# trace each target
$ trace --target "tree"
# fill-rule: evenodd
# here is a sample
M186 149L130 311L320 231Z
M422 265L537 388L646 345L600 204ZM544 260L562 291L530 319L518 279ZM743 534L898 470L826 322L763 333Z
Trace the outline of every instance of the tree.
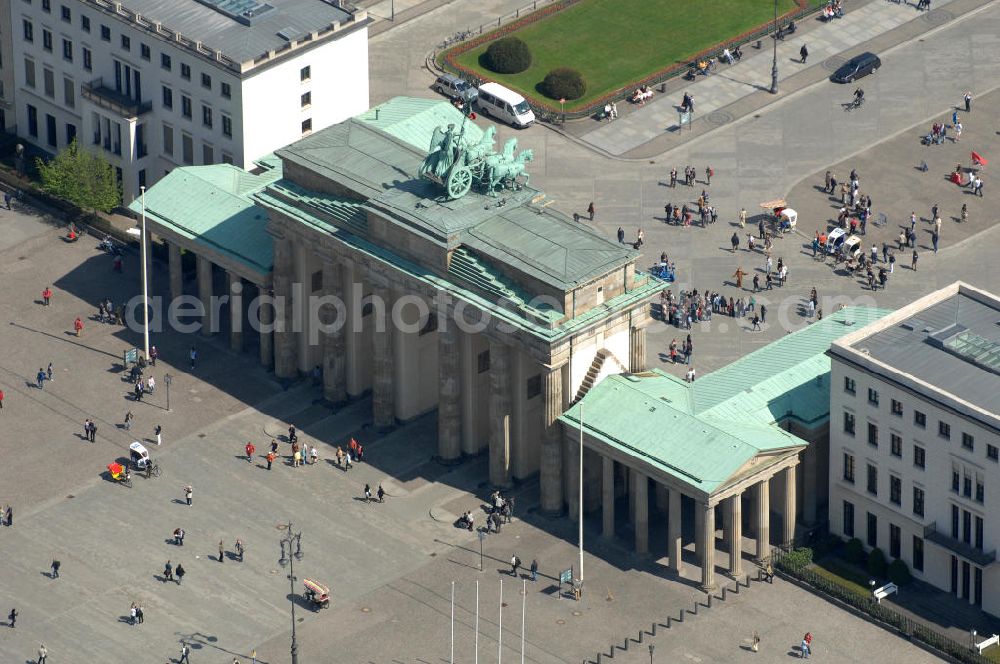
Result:
M92 212L109 212L121 203L121 194L112 165L98 155L80 147L75 139L63 151L47 162L37 158L37 165L43 190L74 205L80 209Z
M489 45L484 55L486 64L489 69L497 73L510 74L519 73L528 69L532 62L532 55L527 45L520 39L516 37L506 37L498 40Z
M574 69L563 67L550 71L545 77L541 86L542 90L549 98L557 100L562 99L573 100L582 97L586 90L586 83L581 73Z

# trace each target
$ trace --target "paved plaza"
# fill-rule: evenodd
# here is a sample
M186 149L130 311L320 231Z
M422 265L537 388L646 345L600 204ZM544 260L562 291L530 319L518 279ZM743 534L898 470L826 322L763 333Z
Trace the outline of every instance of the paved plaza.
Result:
M577 563L574 523L538 516L535 484L518 486L515 522L483 542L483 572L477 535L453 527L454 518L485 500L485 457L448 467L435 462L436 418L428 415L382 436L373 431L367 400L333 410L309 382L280 384L249 355L232 354L224 340L158 333L157 393L134 405L120 371L121 352L142 342L131 332L91 320L101 296L120 302L136 293L136 256L126 256L126 273L118 276L90 239L68 245L49 221L24 210L1 213L0 388L7 394L0 417L0 504L14 504L15 526L1 530L0 611L19 610L16 630L0 626L0 662L27 662L45 641L52 662L177 662L182 641L192 644L192 663L247 661L254 649L260 662L288 662L290 600L295 603L302 662L449 662L452 581L455 585L455 661L475 661L476 581L480 581L479 657L512 661L521 654L521 581L506 575L511 554L540 563L539 582L527 582L524 661L581 662L704 600L692 567L683 577L671 579L662 560L666 540L654 527L650 557L632 555L628 531L602 541L599 522L587 523L586 591L580 603L558 596L558 572ZM648 160L611 159L573 138L539 126L517 133L501 127L498 141L514 136L535 151L531 180L564 212L581 212L594 200L600 232L645 230L647 263L666 250L679 269L675 289L708 289L738 296L729 278L736 268L759 269L762 255L727 251L736 211L782 195L800 211L798 231L776 241L776 251L790 264L791 284L766 296L773 314L763 332L749 333L746 321L719 319L692 329L699 373L721 366L805 323L798 306L814 285L823 297L894 308L957 278L997 290L995 189L986 171L985 197L978 199L943 180L957 161L968 166L968 149L1000 156L995 114L1000 79L996 50L1000 8L992 4L883 55L883 70L864 82L869 102L856 114L839 109L850 90L823 82L778 99L773 105ZM786 661L806 631L815 634L814 654L829 662L881 661L917 663L938 660L908 642L779 579L772 585L754 583L615 655L614 662L646 662L648 642L656 645L655 661L731 662L745 656L753 630L763 639L757 661ZM927 219L931 204L940 203L946 223L938 255L923 247L917 273L898 265L887 290L873 293L805 251L812 234L836 217L834 203L817 190L828 167L842 180L852 167L890 224L865 238L865 246L890 238L911 209ZM525 3L490 0L481 6L453 3L372 39L372 104L398 94L432 95L424 58L434 44L483 13L496 16ZM278 566L280 527L290 521L302 534L303 559L295 562L295 576L315 578L332 587L332 607L317 614L290 592L287 571ZM262 453L271 436L283 435L290 421L321 454L318 465L292 469L286 442L272 471L242 455L250 439ZM126 455L131 440L145 440L164 469L163 476L123 488L107 479L105 465ZM664 204L695 200L704 187L721 213L716 227L679 229L659 222ZM960 143L931 148L918 145L931 122L947 118L966 88L977 94ZM671 190L662 183L671 166L716 169L711 186ZM333 448L352 436L365 443L370 459L346 472L330 462ZM671 339L688 333L655 323L649 330L650 365L681 373L660 357ZM183 586L163 580L166 560L187 568ZM361 500L365 483L387 490L384 505ZM126 617L132 601L145 606L146 623L132 627ZM52 361L55 379L38 390L33 374ZM85 417L99 424L95 444L81 436ZM155 292L166 291L165 265L156 264ZM248 546L245 563L231 555L237 537ZM177 526L188 531L183 548L168 542ZM951 220L965 201L971 210L967 225ZM192 343L200 350L199 364L190 371L186 357ZM37 302L47 284L56 292L50 308ZM912 11L912 7L874 2L880 11ZM70 333L76 315L87 322L80 338ZM62 562L59 580L47 576L53 558ZM136 414L131 431L121 426L127 408ZM193 506L183 503L183 486L194 486ZM164 445L156 449L152 428L164 429ZM168 412L163 375L173 375ZM693 559L692 533L687 533L685 554Z

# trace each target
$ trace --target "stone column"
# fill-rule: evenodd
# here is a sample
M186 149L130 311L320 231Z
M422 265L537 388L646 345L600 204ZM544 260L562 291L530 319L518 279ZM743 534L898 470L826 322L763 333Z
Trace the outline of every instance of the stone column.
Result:
M563 412L563 400L562 367L542 367L543 429L543 436L540 453L540 508L544 513L553 514L561 512L563 507L562 488L562 425L557 419Z
M146 243L146 263L147 285L148 291L152 297L155 290L154 285L153 256L153 232L147 230L145 239Z
M579 442L575 436L573 440L564 438L564 454L563 452L566 500L568 507L568 514L572 522L576 522L579 512Z
M510 481L510 435L511 415L510 372L511 352L508 345L490 341L490 405L489 470L490 484L497 487L508 486Z
M386 320L373 322L373 378L372 382L373 404L373 419L376 427L392 427L395 423L394 356L392 344L393 334L391 322L388 318L388 313L391 309L392 302L390 289L383 286L373 288L373 296L385 303Z
M213 275L212 263L206 258L199 254L197 257L197 274L199 298L203 306L204 312L202 323L201 334L204 336L210 336L215 326L212 301L213 289L212 277Z
M757 492L756 501L756 556L759 562L770 556L770 506L769 502L770 480L764 479L756 485Z
M455 323L449 319L439 321L438 336L438 380L439 390L438 413L438 455L442 460L451 461L460 458L462 426L461 415L461 368L458 329Z
M714 577L715 555L715 514L714 507L704 503L698 503L696 507L697 548L702 571L701 589L707 593L716 587Z
M239 275L227 270L227 275L229 287L230 329L230 347L234 352L241 353L244 347L243 320L243 286L242 279Z
M733 578L738 579L742 576L742 493L728 498L727 512L726 537L728 541L729 555L729 573Z
M796 465L786 467L785 474L785 487L782 540L783 546L787 547L791 546L794 540L796 516Z
M480 381L478 368L478 358L476 342L477 337L473 334L459 331L460 337L460 349L462 357L460 362L461 376L462 450L464 454L473 455L478 453L483 445L479 433L479 414L483 406L478 397Z
M646 368L646 329L633 327L630 331L629 360L629 371L633 373L643 372Z
M668 498L669 502L668 527L667 526L669 569L676 574L680 574L683 570L682 552L683 548L682 535L682 494L676 489L670 489Z
M175 300L183 295L183 276L181 251L180 246L173 242L168 242L168 261L169 283L169 291L171 300Z
M346 347L346 335L348 326L346 297L344 292L341 265L332 261L323 261L322 278L324 297L328 299L334 299L344 305L340 310L332 304L324 304L319 310L319 318L322 329L321 337L324 390L324 399L332 403L340 403L347 400L346 377L347 362ZM343 314L345 320L337 320L338 314Z
M274 363L273 336L274 310L269 297L265 298L262 296L268 292L266 286L261 285L259 288L263 301L258 310L260 323L259 340L260 361L262 366L269 369L273 367Z
M634 517L635 549L638 554L648 554L648 507L649 503L648 496L648 478L643 473L630 469L630 473L633 477L632 488L634 499Z
M293 319L293 284L294 280L292 251L293 247L291 240L287 238L275 238L273 245L273 287L276 311L274 337L274 363L275 375L280 378L293 378L298 376L297 359L297 335L294 330Z
M615 461L611 458L604 455L603 460L602 487L602 536L609 538L614 536L615 528L615 506L614 467Z
M805 524L815 524L817 517L817 499L818 452L815 444L811 443L800 456L803 473L802 519Z

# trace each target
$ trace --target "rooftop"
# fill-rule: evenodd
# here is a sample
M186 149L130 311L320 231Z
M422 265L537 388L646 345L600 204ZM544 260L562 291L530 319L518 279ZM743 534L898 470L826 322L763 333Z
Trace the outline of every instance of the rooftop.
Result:
M578 427L583 412L583 426L590 435L673 476L708 495L724 485L758 454L804 446L808 443L781 429L777 424L791 417L813 429L829 417L829 357L825 354L834 339L890 313L886 310L851 306L795 332L689 384L658 369L643 374L610 376L595 386L559 418L569 426Z
M1000 324L1000 298L959 281L898 311L895 315L844 340L844 345L857 353L878 363L890 371L906 375L946 395L968 403L996 417L1000 412Z

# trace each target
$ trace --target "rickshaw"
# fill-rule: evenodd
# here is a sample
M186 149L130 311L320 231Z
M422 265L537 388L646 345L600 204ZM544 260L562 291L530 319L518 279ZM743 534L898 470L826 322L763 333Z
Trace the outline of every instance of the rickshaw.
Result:
M128 468L116 462L112 462L106 466L113 480L120 483L130 489L132 486L131 476L128 470Z
M675 280L675 270L674 265L663 262L658 262L652 267L651 272L653 275L661 279L672 282Z
M305 578L303 584L305 589L304 594L305 599L311 602L315 610L317 610L328 607L330 602L329 589L325 586L311 579Z
M159 465L153 460L149 456L147 449L139 441L135 441L129 445L131 460L136 470L146 470L148 475L159 477L161 473Z

